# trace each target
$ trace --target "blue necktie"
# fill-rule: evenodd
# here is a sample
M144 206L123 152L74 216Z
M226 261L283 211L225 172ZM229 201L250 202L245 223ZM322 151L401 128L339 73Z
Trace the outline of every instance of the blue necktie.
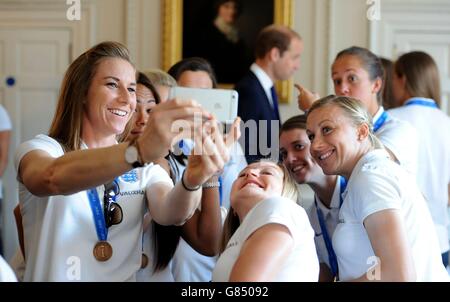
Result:
M280 120L280 118L278 106L278 100L274 85L273 87L272 85L271 89L271 93L273 104L273 108L275 112L277 121L278 120Z

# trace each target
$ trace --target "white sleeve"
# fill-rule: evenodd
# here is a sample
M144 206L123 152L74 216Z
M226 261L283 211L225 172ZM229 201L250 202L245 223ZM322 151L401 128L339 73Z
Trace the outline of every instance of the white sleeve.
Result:
M8 131L12 129L12 126L10 118L8 114L2 105L0 105L0 131Z
M389 178L389 172L384 169L379 170L369 170L358 174L352 185L355 189L349 192L356 220L362 223L364 222L365 218L374 213L388 209L401 209L401 201L400 190L397 186L397 182L393 177Z
M147 182L146 186L147 188L153 184L158 183L164 183L171 187L173 187L174 186L172 181L169 175L160 165L156 165L152 164L143 168L144 169L143 173L145 178Z
M15 167L17 172L21 160L26 154L34 150L42 150L46 152L51 156L56 158L64 155L64 151L61 146L57 141L50 137L45 135L39 135L32 139L23 143L17 148L15 156Z
M13 271L12 270L3 258L0 255L0 282L17 282L17 279Z
M248 220L249 222L245 227L244 233L244 238L247 238L257 230L265 225L273 223L283 225L288 228L289 231L294 240L298 239L300 234L308 229L312 232L308 217L304 209L299 206L295 202L285 198L279 197L274 197L261 201L256 207Z
M418 147L418 136L417 131L409 122L395 118L391 118L390 125L381 130L379 135L377 135L385 147L389 149L395 156L398 160L401 166L405 168L411 175L416 175L417 169Z

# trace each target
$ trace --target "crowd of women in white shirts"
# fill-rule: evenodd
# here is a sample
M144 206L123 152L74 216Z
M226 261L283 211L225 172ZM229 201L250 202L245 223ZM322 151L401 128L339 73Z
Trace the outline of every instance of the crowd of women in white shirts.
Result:
M167 73L157 71L137 74L125 47L116 42L103 42L88 50L71 64L65 75L54 119L48 135L40 135L18 147L15 160L19 185L19 205L24 243L18 255L23 257L24 271L17 276L24 281L316 281L449 281L443 262L448 261L447 211L450 177L450 120L439 108L440 99L437 68L431 57L421 51L404 54L395 62L394 95L401 107L385 112L380 99L384 76L379 58L364 48L352 47L339 52L330 70L336 94L318 100L316 95L299 85L299 108L309 114L293 117L284 123L280 132L280 150L282 163L263 161L247 164L239 143L239 118L234 122L229 133L224 136L214 117L192 100L168 100L168 89L176 85L200 88L214 88L217 84L211 66L202 58L189 58L178 63ZM297 184L307 183L315 193L313 206L306 211L296 203L298 199ZM188 130L176 134L168 131L172 121L186 119ZM16 277L0 258L0 280L13 281ZM201 115L206 122L196 127L195 115ZM80 259L76 271L68 259Z

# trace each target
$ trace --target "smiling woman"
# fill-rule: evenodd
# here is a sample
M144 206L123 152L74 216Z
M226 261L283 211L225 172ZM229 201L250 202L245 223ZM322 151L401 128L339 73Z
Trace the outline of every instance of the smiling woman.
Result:
M231 207L225 222L222 245L222 252L213 273L213 281L253 281L262 282L285 281L318 281L319 265L314 245L314 234L304 210L296 202L298 193L296 185L285 167L276 163L265 161L249 164L241 173L233 185L231 195Z
M344 192L346 183L343 178L335 175L325 175L322 169L317 163L311 155L310 150L311 145L306 130L306 115L299 115L289 119L282 125L280 133L280 153L283 163L291 173L298 184L308 184L314 192L314 202L309 208L307 212L310 221L315 233L315 244L320 264L320 271L319 282L333 281L338 272L336 256L332 244L331 239L338 223L338 215L342 199L340 195Z
M126 140L132 141L138 137L142 134L144 130L150 115L151 110L158 104L160 103L160 98L158 93L156 89L146 75L141 72L138 72L137 77L136 102L136 112L134 113L129 126L130 127L129 134L125 133Z
M142 225L144 210L147 206L152 219L163 225L182 224L198 207L201 196L200 190L195 190L220 169L229 158L225 148L216 145L203 129L195 130L204 134L199 138L215 150L196 157L195 165L187 166L182 183L174 186L168 174L159 166L151 163L165 155L177 133L167 131L176 119L184 119L193 123L194 117L202 116L206 120L211 119L210 115L192 102L186 101L174 101L156 106L145 130L138 138L130 142L118 143L115 138L123 132L136 107L136 86L135 69L131 63L127 49L117 42L103 42L91 48L77 58L69 67L63 80L55 116L48 136L40 135L22 144L17 151L15 165L19 182L20 206L24 211L23 216L26 262L24 281L119 281L134 280L141 263ZM109 185L113 179L118 194L101 194L112 190ZM69 259L78 259L77 267L68 267ZM99 196L104 196L103 203L108 206L103 207ZM218 160L213 163L211 156Z
M370 114L358 100L347 97L337 97L332 95L314 102L307 116L307 132L311 142L311 155L322 168L325 174L343 176L347 181L347 187L343 195L343 203L339 213L339 222L333 236L333 246L337 257L340 281L448 281L449 277L442 263L437 235L423 195L415 183L415 179L396 163L390 159L389 155L374 134Z

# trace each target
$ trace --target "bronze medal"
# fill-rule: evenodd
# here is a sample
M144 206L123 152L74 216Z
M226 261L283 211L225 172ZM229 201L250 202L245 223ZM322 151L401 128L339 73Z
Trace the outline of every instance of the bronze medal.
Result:
M141 267L142 269L147 267L149 260L147 255L143 253L142 252Z
M104 241L101 241L97 242L93 250L93 254L97 261L103 262L106 261L110 259L113 253L112 247L108 242Z

